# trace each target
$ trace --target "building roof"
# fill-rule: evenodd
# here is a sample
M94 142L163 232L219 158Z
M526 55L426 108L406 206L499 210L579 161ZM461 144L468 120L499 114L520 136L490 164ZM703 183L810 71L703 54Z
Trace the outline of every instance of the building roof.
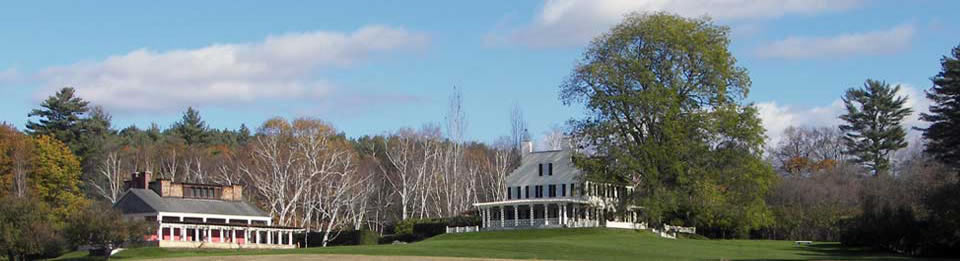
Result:
M558 150L531 152L522 156L521 165L507 176L507 186L519 186L534 185L576 183L582 172L572 164L572 150ZM545 172L543 176L539 175L540 164L547 164L553 162L553 175L549 175Z
M167 212L188 213L241 216L270 217L258 208L244 201L236 201L171 197L162 197L150 189L141 189L133 188L128 190L113 207L119 209L125 214Z

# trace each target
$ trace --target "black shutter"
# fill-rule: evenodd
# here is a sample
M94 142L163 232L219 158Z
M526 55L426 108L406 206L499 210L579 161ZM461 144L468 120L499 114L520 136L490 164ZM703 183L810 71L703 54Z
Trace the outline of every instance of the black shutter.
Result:
M550 176L552 176L553 172L553 164L551 163L549 163L548 166L549 169L548 174Z
M561 197L566 197L567 184L562 184L561 191Z
M507 187L507 191L506 192L508 197L508 201L510 199L512 199L512 195L511 191L512 193L511 189L512 189L511 187Z
M543 176L543 165L542 163L538 165L538 168L539 176Z

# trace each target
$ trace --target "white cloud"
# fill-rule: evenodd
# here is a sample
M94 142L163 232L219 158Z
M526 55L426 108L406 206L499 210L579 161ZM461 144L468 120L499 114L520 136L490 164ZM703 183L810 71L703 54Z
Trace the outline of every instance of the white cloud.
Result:
M769 19L791 14L814 14L828 11L849 9L859 4L861 0L547 0L532 23L506 33L505 37L491 37L495 38L505 38L509 41L516 41L534 46L572 45L585 43L621 20L626 13L637 12L663 11L689 17L700 17L706 15L723 20Z
M426 35L401 28L381 26L367 26L349 33L319 31L268 36L261 43L217 44L197 49L176 50L159 52L147 49L136 50L128 53L109 57L101 61L50 68L39 75L49 82L50 89L66 86L76 86L79 95L93 102L113 109L145 111L160 111L179 110L188 105L225 104L249 103L264 98L290 99L323 97L330 93L332 86L327 80L312 78L309 73L321 68L346 66L363 61L378 53L418 48L427 44L428 39ZM49 88L36 96L42 97L50 94Z
M838 116L846 111L841 99L837 98L829 104L804 109L789 105L778 103L774 101L758 103L754 105L759 109L759 116L763 123L768 137L768 144L775 144L780 141L783 130L790 126L838 126L841 122ZM924 127L929 124L919 120L919 113L929 111L930 100L925 97L922 91L910 85L897 83L902 87L897 96L907 97L906 107L913 109L913 113L903 121L904 127L908 129L908 136L915 137L919 134L911 127ZM837 93L839 97L843 93ZM898 84L890 84L894 86Z
M875 31L860 33L853 33L822 37L813 37L795 36L786 38L758 48L756 52L759 56L769 58L784 58L788 59L848 56L863 55L891 54L908 48L915 32L915 26L907 24L894 27L887 30Z

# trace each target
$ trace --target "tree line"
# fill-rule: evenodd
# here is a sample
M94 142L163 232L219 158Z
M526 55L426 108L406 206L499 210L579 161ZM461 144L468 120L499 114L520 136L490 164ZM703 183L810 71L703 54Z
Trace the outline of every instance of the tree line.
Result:
M10 157L1 163L4 180L12 180L2 188L21 194L26 190L63 194L78 199L116 203L124 193L124 181L135 171L152 171L156 176L178 182L245 185L247 199L268 212L278 225L303 227L310 231L322 232L324 245L335 238L340 231L365 229L391 234L392 225L403 219L456 216L471 212L473 203L503 199L505 177L519 162L519 140L526 138L505 136L492 145L463 139L468 118L462 108L463 94L455 88L442 124L430 123L418 128L403 128L377 135L349 138L326 121L309 117L286 119L278 117L267 120L253 130L242 124L238 129L216 129L209 127L196 108L187 108L180 120L165 129L155 124L143 130L135 126L116 129L108 112L76 96L73 88L64 88L41 103L41 108L34 110L24 133L6 124L3 130L5 136L15 137L8 143L0 143ZM39 157L24 157L20 154L41 150L20 149L22 141L34 144L62 143L57 157L72 161L66 167L58 166L57 179L48 179L38 174L22 171L24 165L46 163ZM525 135L526 123L518 106L514 106L510 119L515 135ZM23 189L24 180L31 179L39 188Z
M728 49L730 29L703 18L690 19L662 13L628 15L623 22L594 40L559 90L563 104L585 106L585 117L570 120L565 134L572 137L578 152L573 160L587 174L583 179L633 186L636 190L620 204L640 206L642 220L652 225L698 226L697 232L713 238L757 238L835 241L920 255L956 255L960 240L957 193L960 104L960 46L941 59L942 71L932 78L933 86L926 94L934 105L919 118L930 123L915 150L909 150L903 119L914 112L904 106L907 98L896 96L899 87L868 79L862 88L851 88L842 95L846 110L840 126L787 128L779 144L767 144L756 107L745 101L751 85L747 69L740 66ZM0 247L14 258L45 253L41 245L12 239L28 237L27 231L50 231L51 238L71 238L78 242L115 242L134 232L108 237L91 233L90 225L72 222L101 211L89 211L96 202L115 203L123 193L122 181L133 171L150 171L178 182L247 185L247 199L270 213L278 225L299 226L322 234L325 245L341 231L366 229L390 234L394 223L410 219L472 215L472 203L504 199L505 178L519 163L519 143L530 138L522 111L515 105L509 112L509 133L490 144L466 140L463 133L468 125L461 92L454 88L442 121L415 128L401 128L381 134L350 138L327 122L316 118L270 118L254 128L216 129L209 127L195 108L187 108L180 120L166 128L160 126L115 128L108 112L77 97L72 88L63 88L32 111L24 132L5 124L0 130L0 189L3 225ZM10 215L16 209L36 209L38 215ZM115 225L135 232L140 227L126 223ZM554 130L548 140L561 140Z

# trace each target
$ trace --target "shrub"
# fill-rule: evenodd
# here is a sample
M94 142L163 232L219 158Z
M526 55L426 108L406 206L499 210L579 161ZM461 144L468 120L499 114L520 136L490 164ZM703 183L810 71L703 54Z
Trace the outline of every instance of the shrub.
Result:
M395 236L391 237L397 240L408 242L417 241L437 235L445 233L446 226L475 226L481 223L480 218L475 216L455 216L457 217L435 218L415 219L413 218L400 221L395 226ZM393 242L391 240L387 243Z
M351 230L347 231L342 231L326 244L329 246L362 245L373 245L378 244L380 237L376 232L368 230ZM310 232L303 234L296 234L294 237L296 243L302 246L319 247L323 245L324 232ZM337 233L331 233L331 236L335 235ZM307 244L304 244L305 240Z

